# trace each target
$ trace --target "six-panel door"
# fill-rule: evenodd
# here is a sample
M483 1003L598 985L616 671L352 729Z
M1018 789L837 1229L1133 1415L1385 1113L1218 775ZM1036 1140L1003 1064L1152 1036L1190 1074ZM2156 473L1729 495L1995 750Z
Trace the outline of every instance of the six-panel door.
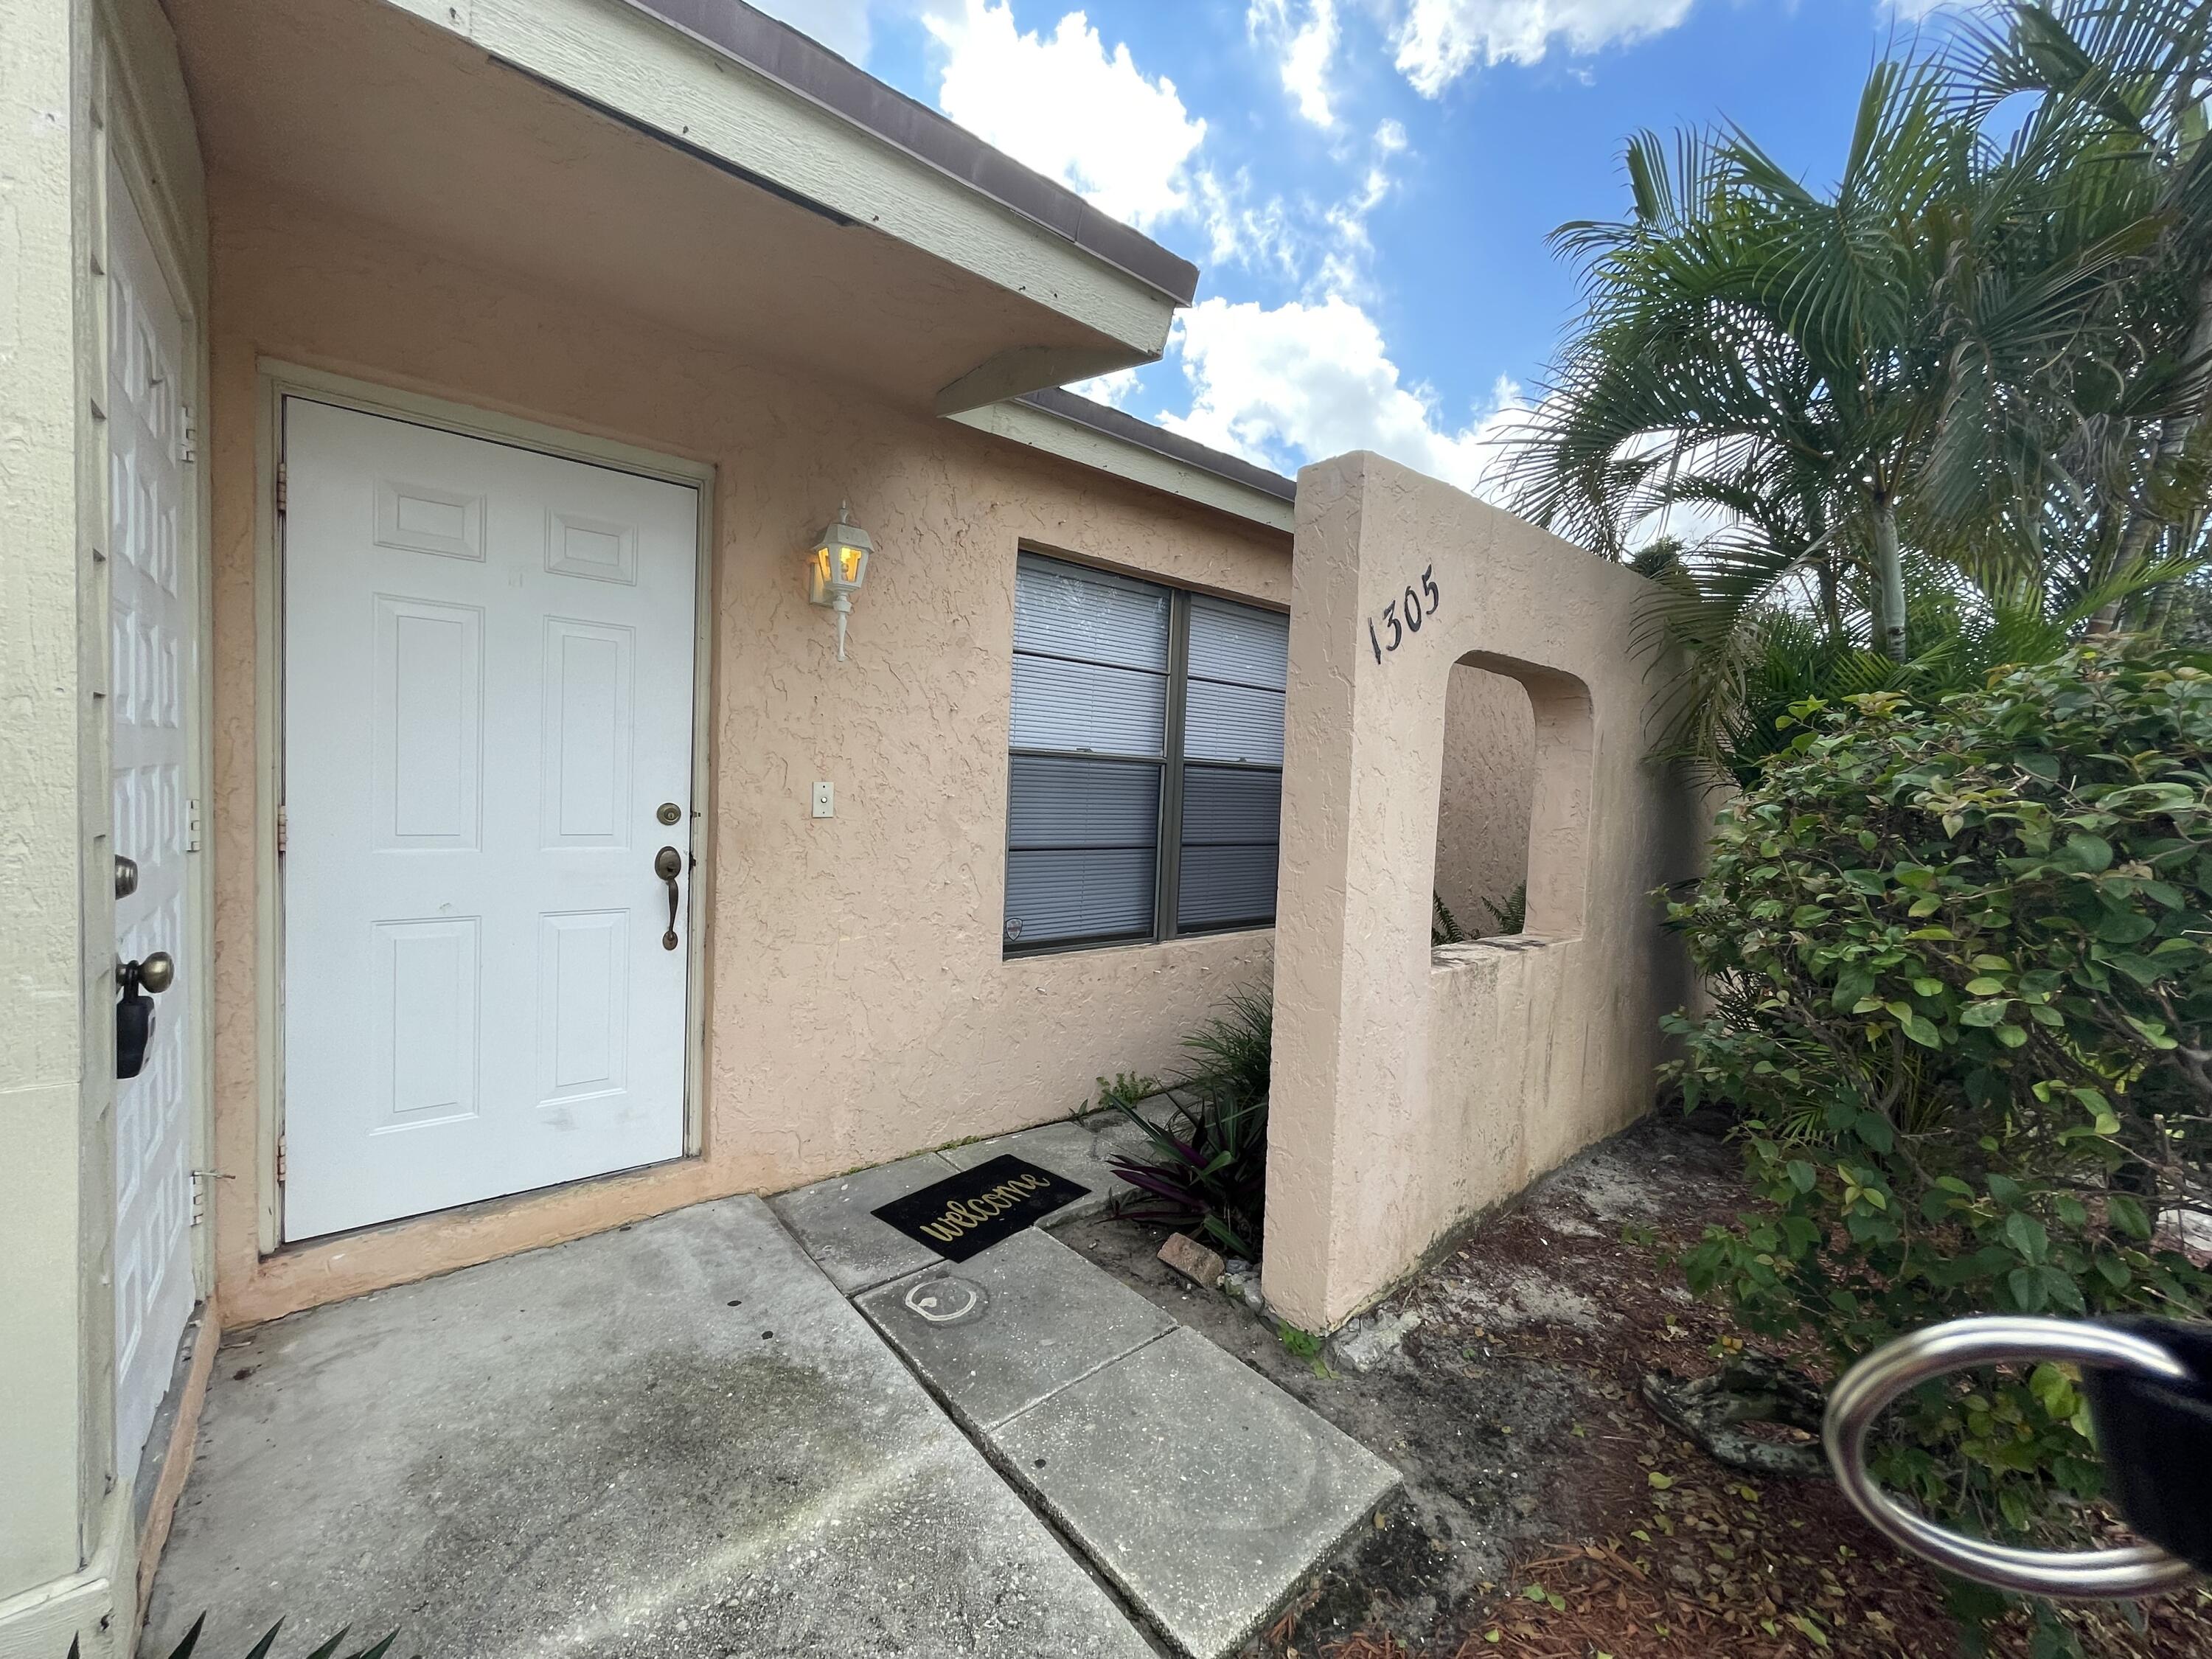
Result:
M697 496L691 488L295 397L284 399L284 997L285 1237L306 1237L674 1158L684 1152ZM672 950L668 885L653 866L664 845L684 855Z

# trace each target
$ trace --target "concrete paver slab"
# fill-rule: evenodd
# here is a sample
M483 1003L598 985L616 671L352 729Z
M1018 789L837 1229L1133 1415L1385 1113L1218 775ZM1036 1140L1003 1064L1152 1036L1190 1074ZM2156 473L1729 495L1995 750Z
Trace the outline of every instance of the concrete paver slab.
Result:
M959 1264L929 1269L862 1295L857 1304L960 1420L973 1430L988 1430L1106 1364L1177 1328L1174 1319L1047 1234L1030 1228Z
M1363 1519L1399 1480L1389 1466L1194 1331L1180 1329L1103 1368L988 1432L1003 1465L1025 1483L1091 1559L1192 1659L1218 1659L1255 1631L1315 1562Z
M957 1167L934 1152L836 1177L775 1196L769 1206L835 1285L848 1297L941 1260L934 1251L873 1216L872 1210L949 1176Z
M211 1613L201 1652L240 1654L280 1614L295 1638L403 1628L398 1651L444 1659L664 1659L1080 1655L1088 1659L1146 1659L1150 1644L756 1200L740 1197L318 1310L264 1327L222 1351L188 1482L155 1584L143 1655L166 1655L202 1608Z

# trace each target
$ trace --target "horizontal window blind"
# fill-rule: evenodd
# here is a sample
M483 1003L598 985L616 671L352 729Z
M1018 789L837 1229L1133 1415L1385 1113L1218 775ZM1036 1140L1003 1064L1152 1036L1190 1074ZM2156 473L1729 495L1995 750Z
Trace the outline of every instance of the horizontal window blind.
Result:
M1188 672L1182 747L1182 764L1176 906L1177 931L1192 932L1269 922L1275 913L1287 658L1287 618L1277 613L1195 595L1188 601Z
M1266 924L1274 915L1287 663L1287 619L1255 607L1197 596L1024 553L1017 567L1005 933L1009 952Z
M1149 936L1155 927L1161 804L1166 756L1171 596L1165 589L1024 554L1017 568L1005 939L1009 949Z

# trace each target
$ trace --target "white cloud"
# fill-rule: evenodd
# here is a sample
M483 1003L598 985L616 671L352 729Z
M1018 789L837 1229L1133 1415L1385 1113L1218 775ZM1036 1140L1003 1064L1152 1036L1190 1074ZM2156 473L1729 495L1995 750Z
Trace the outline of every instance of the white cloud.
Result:
M1498 440L1526 416L1518 386L1501 378L1489 407L1463 425L1453 427L1426 388L1404 385L1378 329L1362 307L1334 294L1317 303L1295 302L1273 308L1209 297L1179 319L1175 345L1194 396L1188 414L1165 417L1164 424L1194 439L1268 465L1286 467L1350 450L1369 449L1469 490L1494 487L1500 458Z
M1139 369L1132 368L1115 371L1069 385L1065 389L1079 396L1117 407L1122 406L1139 387Z
M872 0L750 0L760 9L787 23L854 64L865 66L872 44L871 14Z
M1186 212L1192 204L1191 158L1205 137L1206 122L1189 117L1171 80L1140 72L1124 43L1109 50L1081 10L1066 13L1050 33L1020 32L1006 0L965 0L964 8L925 17L926 27L948 54L938 101L947 115L995 147L1074 189L1108 215L1144 229Z
M1356 297L1368 291L1374 247L1367 227L1368 219L1389 193L1393 183L1389 172L1389 162L1408 147L1406 129L1395 119L1385 118L1373 134L1371 158L1357 191L1330 208L1324 217L1328 234L1316 284L1323 293Z
M1558 40L1571 52L1584 55L1664 32L1681 23L1694 0L1411 0L1393 35L1396 66L1417 91L1432 98L1479 63L1538 63Z
M1293 21L1294 0L1250 0L1246 21L1253 39L1270 46L1279 53L1280 82L1306 120L1325 129L1336 126L1338 119L1330 102L1329 76L1340 36L1336 0L1305 0L1302 21Z
M1252 270L1268 269L1292 279L1297 276L1302 240L1291 224L1288 211L1279 196L1257 199L1248 169L1225 176L1202 167L1191 178L1195 211L1208 239L1207 261L1215 266L1237 263Z

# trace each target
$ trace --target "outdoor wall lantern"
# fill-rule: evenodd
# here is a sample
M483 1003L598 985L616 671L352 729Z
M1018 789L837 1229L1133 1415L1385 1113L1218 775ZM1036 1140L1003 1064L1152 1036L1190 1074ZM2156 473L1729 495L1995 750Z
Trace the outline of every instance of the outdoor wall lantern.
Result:
M850 522L849 505L842 501L838 519L820 534L808 560L809 598L811 604L832 609L836 617L838 661L845 660L846 623L852 609L852 596L862 587L873 544L866 532Z

